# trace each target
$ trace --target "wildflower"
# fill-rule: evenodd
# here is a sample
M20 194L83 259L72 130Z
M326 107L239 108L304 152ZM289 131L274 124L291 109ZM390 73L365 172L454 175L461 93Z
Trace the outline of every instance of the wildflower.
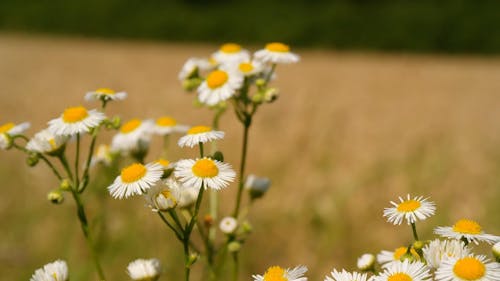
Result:
M229 183L233 181L236 175L230 164L211 159L205 157L205 158L193 160L191 159L186 159L178 161L173 174L184 184L190 186L209 188L217 190L226 187Z
M500 241L500 237L493 235L484 233L481 226L476 222L472 220L466 219L460 219L451 227L437 227L434 231L434 233L443 237L460 240L463 239L469 243L473 242L477 244L481 241L491 244Z
M436 238L423 248L423 256L426 261L428 266L430 266L435 269L439 267L443 260L451 258L461 258L466 256L470 254L470 249L466 246L464 242L459 240L446 240L442 241Z
M226 43L221 46L218 51L213 54L212 56L217 62L225 64L226 63L232 63L244 61L248 61L250 57L249 52L241 47L240 45L233 43Z
M0 126L0 134L6 134L10 136L14 136L22 134L25 131L30 128L31 124L29 122L25 122L18 124L17 125L11 122L7 123L6 123Z
M296 267L292 269L285 269L279 266L275 266L269 267L266 271L264 275L252 275L253 281L307 281L307 277L302 276L307 272L307 267L302 265Z
M94 101L99 100L106 101L124 100L127 96L127 93L122 91L120 92L116 92L115 90L108 88L100 88L94 91L90 91L86 93L85 98L86 101Z
M41 268L36 270L30 279L30 281L65 281L69 280L68 270L67 263L62 260L57 260L53 262L45 265Z
M112 140L111 146L111 150L115 151L128 152L140 149L148 146L151 139L152 126L152 122L149 120L143 121L139 119L131 119L120 127L119 133L114 136Z
M274 63L272 64L281 63L295 63L299 61L300 57L294 53L290 52L290 47L282 43L274 42L275 43L270 43L266 45L264 49L258 51L253 55L256 59L265 63Z
M199 70L200 71L204 71L212 69L216 66L214 62L206 59L198 58L189 58L185 63L181 69L180 73L178 75L178 79L182 81L183 80L188 79L194 76L197 76Z
M326 281L367 281L367 275L366 273L360 274L362 273L355 272L351 273L346 271L343 268L342 272L338 272L335 268L331 273L332 278L328 276L323 280Z
M471 255L461 258L452 258L445 260L444 259L435 274L435 280L438 281L496 281L500 280L500 264L495 262L489 262L485 256L480 256Z
M180 185L174 180L169 178L164 182L159 182L148 190L145 195L146 201L148 206L154 211L166 211L176 207L179 201L181 195L180 190Z
M96 127L106 118L103 113L95 110L88 111L85 107L81 106L72 107L65 109L62 115L58 118L52 120L48 122L49 125L49 129L52 133L57 135L72 136L82 133L87 133L92 129Z
M205 126L195 126L190 128L187 132L187 134L179 139L178 144L181 147L187 146L192 147L196 146L200 143L204 143L209 142L215 140L222 139L224 136L224 132L220 131L214 131L211 127Z
M224 217L220 222L219 227L222 232L226 234L230 234L237 230L238 225L238 221L233 217Z
M65 145L69 137L60 135L53 134L49 129L45 129L35 134L33 138L29 140L26 146L26 150L27 149L34 152L51 154L56 152Z
M112 165L111 164L113 160L113 154L109 145L102 144L98 146L98 147L95 154L93 156L91 162L91 166L93 166L100 163L105 165L106 166Z
M137 259L129 263L127 267L127 272L129 276L130 276L132 280L141 281L147 280L150 281L157 281L161 273L161 265L159 259Z
M436 208L434 203L427 201L427 198L424 199L422 196L417 196L412 199L408 193L406 200L399 196L400 203L397 203L393 201L389 202L395 207L385 208L383 216L387 217L387 221L392 223L395 225L400 225L405 218L408 224L412 224L419 220L424 220L434 214Z
M359 270L366 271L372 270L375 264L375 256L372 254L366 253L357 259L357 267Z
M396 248L393 252L384 250L380 252L377 256L377 259L378 263L382 265L382 267L386 267L390 266L393 262L400 261L404 256L407 253L408 249L407 247L398 247L400 248ZM412 248L411 247L410 252L411 257L415 259L419 261L420 257L416 251Z
M188 208L192 206L196 201L199 193L200 188L194 187L182 186L180 194L180 198L177 206L180 208Z
M236 63L230 64L228 64L221 66L221 69L229 72L238 74L238 75L247 77L250 76L255 75L263 71L264 70L264 66L258 61L254 60L250 61L244 61Z
M232 97L241 86L243 82L242 76L233 73L228 71L220 70L215 70L210 72L206 78L201 84L198 88L198 98L200 102L209 106L213 106Z
M144 165L138 163L134 163L122 169L120 174L108 188L111 196L117 199L127 198L133 195L141 194L158 182L163 174L163 168L158 163L151 163Z
M175 119L171 117L167 116L163 116L157 119L156 119L153 127L152 130L155 134L162 135L167 135L175 132L184 133L188 130L189 127L184 125L179 125Z
M389 266L381 273L377 276L374 277L374 281L417 281L430 280L431 276L428 268L423 263L419 262L410 262L407 260L402 261L398 261L394 262Z

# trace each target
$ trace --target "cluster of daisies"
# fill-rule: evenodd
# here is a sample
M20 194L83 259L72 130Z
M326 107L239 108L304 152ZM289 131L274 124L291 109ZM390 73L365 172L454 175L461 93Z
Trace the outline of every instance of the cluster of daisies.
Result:
M424 220L433 215L436 209L435 204L422 196L413 197L409 195L405 198L400 197L398 201L391 202L392 206L384 209L383 214L387 221L396 225L400 225L404 222L412 226L415 241L407 246L402 246L390 251L381 251L378 255L368 254L363 254L357 261L358 272L341 271L333 270L330 275L325 277L324 281L472 281L500 281L500 236L485 233L478 223L469 219L460 219L452 226L437 227L433 232L442 237L430 241L418 240L415 223ZM277 266L272 266L262 275L253 275L253 281L304 281L308 279L304 275L308 269L304 266L300 266L288 269ZM493 244L492 248L493 260L484 255L475 254L471 246L480 243Z

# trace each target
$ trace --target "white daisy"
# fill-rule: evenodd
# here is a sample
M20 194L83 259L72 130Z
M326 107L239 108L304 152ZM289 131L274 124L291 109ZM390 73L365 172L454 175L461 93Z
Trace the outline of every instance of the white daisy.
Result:
M175 168L174 175L184 184L190 186L198 187L211 188L217 190L225 187L229 185L229 183L233 181L236 175L235 171L232 169L230 164L210 159L211 158L205 158L193 160L191 159L186 159L178 161Z
M45 129L35 134L33 138L29 140L26 146L28 150L40 153L46 153L50 154L57 151L68 141L68 137L66 136L53 134L49 129Z
M67 281L69 278L67 263L62 260L57 260L53 262L45 265L41 268L36 270L30 279L30 281Z
M131 119L120 127L119 133L114 136L112 140L111 147L111 151L120 151L125 153L139 149L142 146L148 146L152 136L152 129L153 125L151 120L147 120L143 121L139 119Z
M129 276L130 276L132 280L140 281L144 281L146 280L150 281L154 281L158 279L161 273L161 265L159 259L137 259L127 265L127 272Z
M250 76L255 75L264 71L265 69L264 65L263 65L258 61L254 60L252 61L245 61L237 63L228 64L221 66L221 70L225 70L228 72L235 73L241 76Z
M376 259L374 255L369 253L366 253L357 259L357 267L359 270L366 271L374 268L375 260Z
M442 241L436 238L423 248L423 256L427 263L427 265L433 267L435 270L439 267L443 260L451 258L461 258L470 255L470 249L466 246L464 242L459 240L446 240Z
M384 250L377 254L377 262L383 266L381 267L386 267L390 266L393 262L400 261L403 256L407 253L408 248L406 247L398 247L400 248L396 248L393 252ZM410 253L413 259L417 260L421 259L420 258L419 254L414 250L416 249L411 248Z
M188 146L192 148L200 143L204 143L224 138L224 132L220 131L214 131L211 127L205 126L195 126L190 128L185 136L181 137L178 141L178 145L181 147Z
M478 256L470 255L470 256L459 258L452 258L445 260L444 259L435 274L435 280L438 281L496 281L500 280L500 263L492 262L488 261L485 256Z
M90 131L90 129L97 127L106 117L103 113L95 110L88 111L85 107L81 106L72 107L65 109L62 115L58 118L52 120L48 122L49 126L49 130L53 133L57 135L72 136L82 133L86 133Z
M427 268L424 263L418 262L410 262L407 260L394 262L381 273L377 276L374 276L374 281L417 281L430 280L431 276L428 266Z
M242 85L243 81L243 77L235 74L231 72L222 70L214 70L205 79L198 88L198 98L200 102L205 104L209 106L213 106L232 97L236 92Z
M108 188L110 195L116 199L128 198L133 195L142 194L148 189L158 182L163 174L163 170L162 166L156 163L151 163L144 165L138 163L134 163L122 169L121 173Z
M216 67L216 65L215 61L201 58L189 58L185 63L181 69L181 70L178 75L178 79L182 81L189 78L194 75L196 71L207 71L212 69Z
M275 266L269 267L266 271L264 275L252 275L253 281L306 281L309 279L303 275L307 272L307 267L302 265L296 267L292 269L285 269L279 266Z
M233 217L231 217L227 216L229 217L224 217L220 222L219 227L222 232L226 234L230 234L237 230L238 225L238 221Z
M275 43L270 43L266 45L264 49L258 51L253 55L256 59L265 63L274 63L272 64L281 63L295 63L299 61L300 57L296 54L292 53L289 46L282 43L274 42Z
M343 269L342 268L342 272L340 272L335 269L331 272L331 277L327 276L324 280L325 281L367 281L368 277L366 273L360 274L362 273L354 272L348 272Z
M106 166L112 165L111 164L113 160L113 153L111 150L110 146L105 144L100 144L102 145L99 145L96 151L91 160L91 166L93 166L97 164L102 164Z
M161 181L149 189L145 195L145 198L148 206L154 211L166 211L176 207L179 201L181 195L180 190L180 185L174 180L169 178L164 182Z
M461 239L465 239L469 243L473 242L477 244L481 241L491 244L495 243L500 241L500 236L493 235L484 233L481 226L476 222L472 220L466 219L460 219L451 227L437 227L433 232L443 237L460 240Z
M123 100L127 97L127 93L122 91L120 92L116 92L115 90L108 88L100 88L94 91L90 91L86 93L85 98L86 101L94 101L99 100L108 101Z
M219 50L212 55L212 56L217 62L225 64L226 63L232 63L244 61L248 61L250 57L250 55L248 51L244 49L239 45L234 43L226 43L221 46Z
M176 132L181 133L185 133L189 128L188 126L184 125L179 125L175 119L169 116L163 116L161 117L156 119L154 125L152 129L155 134L162 135L167 135Z
M200 191L199 187L183 186L185 185L178 184L181 185L180 201L179 199L178 206L180 208L190 208L196 201Z
M11 122L4 124L0 126L0 134L6 134L10 136L14 136L19 135L26 131L26 130L30 128L31 124L29 122L25 122L18 124L17 125Z
M393 201L389 202L394 206L389 208L385 208L382 216L387 217L387 221L392 223L395 225L400 225L404 219L410 224L414 223L419 220L424 220L429 217L433 215L436 209L435 203L427 201L427 198L424 199L422 196L417 196L412 199L408 193L406 200L399 196L400 203L397 203Z

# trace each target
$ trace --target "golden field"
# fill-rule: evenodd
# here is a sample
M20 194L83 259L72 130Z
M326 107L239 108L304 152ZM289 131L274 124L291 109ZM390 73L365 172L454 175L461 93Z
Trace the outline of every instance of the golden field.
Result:
M410 194L429 196L437 205L437 215L418 225L420 236L431 239L433 226L450 224L462 217L478 220L489 233L500 234L500 57L471 57L337 52L321 50L295 50L303 59L298 65L279 65L275 85L282 93L275 103L260 107L250 132L248 172L270 177L274 183L268 194L254 205L250 217L255 232L243 247L241 280L249 280L252 273L262 272L270 265L293 266L302 263L309 266L311 280L321 280L333 267L354 269L356 257L363 253L395 248L412 240L409 226L393 226L382 219L382 210L400 195ZM82 104L84 92L101 87L108 87L129 92L129 99L109 105L109 114L129 118L153 118L167 114L176 117L181 123L193 125L211 123L210 111L192 107L194 96L183 93L177 74L185 60L192 56L208 56L218 46L35 37L0 34L0 123L31 121L29 135L44 127L47 121L58 116L65 107ZM0 197L0 270L3 280L28 280L35 269L58 258L68 259L72 280L96 280L70 197L62 206L52 205L45 199L47 192L59 184L44 165L27 168L24 155L13 151L0 151L0 174L2 185ZM127 280L125 269L128 262L138 257L159 257L165 266L165 280L176 280L182 270L181 247L160 220L145 207L142 198L114 201L107 193L104 185L96 185L92 191L84 194L90 218L95 218L100 208L106 208L106 243L102 245L103 263L109 280ZM242 130L229 110L222 120L221 127L228 135L220 145L228 162L238 166ZM236 184L223 191L223 214L232 210ZM196 155L188 149L174 149L171 160ZM109 142L112 133L106 133L99 143ZM152 144L159 147L159 139Z

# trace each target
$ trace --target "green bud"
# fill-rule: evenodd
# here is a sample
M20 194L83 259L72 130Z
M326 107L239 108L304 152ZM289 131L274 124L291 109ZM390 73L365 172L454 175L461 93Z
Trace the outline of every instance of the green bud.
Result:
M253 103L257 104L261 104L264 100L264 93L260 92L258 92L252 96L251 99Z
M39 161L39 154L35 153L30 153L27 159L26 160L27 165L31 167L33 167L37 165Z
M224 157L222 152L218 151L216 151L212 156L211 158L218 161L222 162L224 161Z
M116 116L111 119L111 129L119 129L121 125L121 118L117 116Z
M192 265L198 260L199 256L199 255L195 253L191 253L189 256L188 261L186 265L188 267L190 267Z
M253 227L252 226L248 221L244 221L241 225L241 229L244 234L248 234L252 232L253 231Z
M260 78L256 80L255 83L257 87L261 87L265 86L266 82L266 80L262 78Z
M183 89L189 92L196 90L203 81L203 80L197 77L189 79L185 79L182 83L182 85Z
M264 101L268 103L272 103L273 102L278 98L279 94L278 89L274 88L267 88L264 94Z
M426 244L422 241L415 241L413 244L413 248L418 252L422 250L425 245Z
M10 135L6 133L0 133L0 148L5 150L9 150L13 145L13 141Z
M60 204L64 201L64 197L61 191L62 190L57 189L55 190L53 190L48 193L47 198L50 201L54 204Z
M67 179L63 179L60 184L60 186L59 186L61 190L65 191L69 191L71 190L71 186L72 186L70 181Z
M234 253L234 252L238 252L241 248L241 244L237 241L233 241L228 244L228 251Z

